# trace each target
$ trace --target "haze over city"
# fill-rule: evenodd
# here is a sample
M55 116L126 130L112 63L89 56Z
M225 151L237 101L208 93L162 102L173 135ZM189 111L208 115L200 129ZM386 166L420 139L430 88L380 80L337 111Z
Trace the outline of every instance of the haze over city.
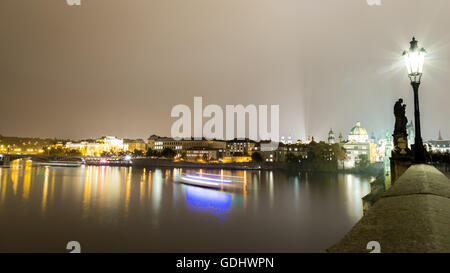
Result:
M71 255L54 256L50 253L137 253L111 262L105 254L88 261L101 267L136 266L150 270L162 268L182 272L288 272L305 268L343 265L344 270L366 268L374 254L355 260L353 255L326 255L330 253L450 253L450 91L447 84L450 73L450 0L33 0L0 0L0 253L28 253L26 260L16 254L3 259L15 266L46 264L46 270ZM396 256L397 264L415 266L407 255ZM75 266L88 269L77 259Z
M346 135L358 120L370 132L382 137L386 129L393 130L394 119L392 108L399 96L405 99L409 121L413 119L413 97L401 55L413 35L428 52L421 89L422 136L426 139L436 139L439 128L444 137L450 137L450 129L448 125L450 92L446 89L449 70L449 52L450 38L448 33L450 2L446 0L423 1L415 0L383 0L381 6L370 6L363 0L334 1L330 0L314 1L288 0L277 1L255 0L170 0L147 1L135 0L83 0L81 6L68 6L65 1L2 0L0 4L0 85L3 113L0 122L1 135L70 138L76 139L109 135L132 138L147 138L150 134L170 135L170 128L175 119L169 117L172 106L179 104L193 105L193 96L202 96L205 104L280 105L280 135L303 139L308 135L325 139L330 128Z

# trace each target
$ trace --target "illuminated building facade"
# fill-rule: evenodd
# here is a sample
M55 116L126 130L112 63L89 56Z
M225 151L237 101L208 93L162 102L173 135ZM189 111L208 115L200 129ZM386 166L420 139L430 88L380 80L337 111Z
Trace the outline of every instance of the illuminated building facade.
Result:
M7 154L39 154L44 152L43 147L51 145L54 143L54 139L45 139L21 137L9 137L0 135L0 153Z
M241 155L251 155L254 151L258 151L257 143L254 141L247 139L235 139L226 142L226 147L227 148L222 151L224 155L224 156Z
M186 160L189 161L199 161L203 162L214 161L218 160L219 156L219 151L216 149L198 148L194 148L186 151Z
M444 140L441 134L441 132L439 132L439 136L437 140L433 141L428 141L427 143L429 147L429 150L433 152L448 153L450 153L450 140Z
M126 139L128 140L124 140L124 144L128 146L127 147L128 151L133 152L137 150L137 151L146 152L147 150L147 144L144 140L140 139L134 140Z
M307 158L308 150L307 146L303 145L293 144L286 144L280 143L277 149L273 151L261 151L260 154L262 155L264 163L265 162L271 163L274 162L283 162L286 160L286 156L289 154L295 155L295 156L303 158Z
M226 142L219 140L212 140L200 139L202 140L188 139L176 140L172 138L164 137L160 137L153 134L148 140L148 147L153 150L158 151L162 151L167 148L171 149L176 152L180 152L195 148L205 148L223 150L226 148Z
M128 145L124 144L123 140L112 136L108 136L101 138L94 141L84 141L77 143L68 142L64 145L66 149L71 149L78 150L84 155L91 156L100 155L105 152L113 152L115 153L120 152L124 152L128 151Z
M206 157L210 158L209 160L221 159L225 162L247 162L251 161L251 156L253 152L258 151L259 146L256 142L249 139L236 139L228 141L220 140L209 140L203 139L199 140L193 139L188 139L176 140L172 138L155 136L157 135L152 135L148 140L148 147L153 150L160 152L167 148L176 152L180 155L186 155L187 160L197 159L199 154L207 154Z
M369 141L369 136L366 129L362 127L360 122L357 122L350 132L347 142L341 144L347 153L347 159L344 163L344 168L354 168L359 161L362 155L367 157L371 163L376 162L376 155L377 145Z
M283 144L292 144L295 142L293 141L291 136L289 136L286 138L285 136L281 136L280 142Z

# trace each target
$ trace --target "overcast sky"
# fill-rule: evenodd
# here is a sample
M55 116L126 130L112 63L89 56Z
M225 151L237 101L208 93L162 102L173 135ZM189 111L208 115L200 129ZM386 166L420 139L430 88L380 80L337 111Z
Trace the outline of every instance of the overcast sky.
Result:
M450 140L449 48L450 0L382 0L382 6L369 6L365 0L81 0L81 6L68 6L65 0L0 0L0 81L1 103L0 135L82 138L110 135L132 138L147 138L150 134L169 135L171 126L175 119L170 118L171 108L177 104L193 105L193 96L203 96L204 104L253 104L280 105L280 134L300 138L310 135L324 139L330 128L345 135L358 120L371 133L382 136L386 129L393 129L393 104L401 96L407 104L408 119L413 119L413 95L400 55L414 35L429 53L420 92L423 135L425 139L436 138L440 128L444 137Z

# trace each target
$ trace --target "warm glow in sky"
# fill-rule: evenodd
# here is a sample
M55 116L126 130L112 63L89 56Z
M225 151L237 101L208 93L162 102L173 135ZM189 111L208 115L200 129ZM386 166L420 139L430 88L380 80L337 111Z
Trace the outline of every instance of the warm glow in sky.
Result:
M423 139L436 138L440 128L445 139L450 139L448 79L450 75L449 50L450 0L382 0L382 6L370 6L363 0L82 0L79 7L69 7L64 0L1 0L0 5L0 80L1 108L0 131L2 135L82 138L106 135L135 138L147 138L150 134L169 135L172 122L170 111L175 104L193 105L193 96L203 96L204 104L280 104L280 134L300 138L311 135L324 139L330 127L346 136L357 120L371 133L380 136L388 129L392 130L394 119L392 108L398 98L403 97L408 107L408 118L413 119L413 95L400 55L414 35L429 53L420 92Z

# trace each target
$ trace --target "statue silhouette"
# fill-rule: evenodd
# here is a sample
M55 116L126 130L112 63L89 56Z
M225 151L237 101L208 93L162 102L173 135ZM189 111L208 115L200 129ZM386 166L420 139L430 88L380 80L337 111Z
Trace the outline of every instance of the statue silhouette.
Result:
M406 116L406 105L404 104L402 99L399 99L395 104L394 108L395 122L395 126L394 135L402 134L407 135L407 126L408 120Z

